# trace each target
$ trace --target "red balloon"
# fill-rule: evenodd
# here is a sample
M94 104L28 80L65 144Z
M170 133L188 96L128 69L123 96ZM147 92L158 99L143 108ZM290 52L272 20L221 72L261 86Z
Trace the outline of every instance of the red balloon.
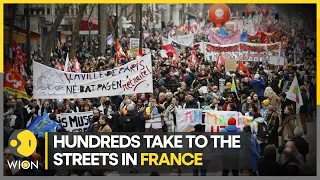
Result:
M229 20L231 12L230 7L225 4L215 4L211 6L208 11L208 17L211 22L216 24L217 27L221 27L223 22L225 24Z

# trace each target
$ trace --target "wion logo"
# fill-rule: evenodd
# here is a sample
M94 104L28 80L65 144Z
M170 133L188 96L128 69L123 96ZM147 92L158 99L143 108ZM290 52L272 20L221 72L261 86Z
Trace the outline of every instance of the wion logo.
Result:
M35 136L31 131L27 130L19 130L12 133L9 139L9 148L14 155L21 158L29 157L31 155L35 152L37 145L37 140ZM8 165L10 169L38 169L39 165L38 161L34 162L35 161L25 160L19 160L15 161L7 161Z

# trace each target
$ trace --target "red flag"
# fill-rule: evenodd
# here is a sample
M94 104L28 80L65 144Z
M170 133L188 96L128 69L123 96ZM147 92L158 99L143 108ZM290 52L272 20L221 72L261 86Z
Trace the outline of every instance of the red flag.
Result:
M57 69L61 70L65 69L63 67L58 60L57 58L55 62L56 62L56 65Z
M244 76L248 76L249 77L250 76L250 72L248 71L247 67L244 66L241 60L239 60L238 65L238 71L243 71L244 72Z
M173 57L172 60L173 60L172 63L175 64L176 64L179 58L178 54L177 53L172 45L173 44L168 44L161 47L166 51L167 56L170 57L172 56Z
M81 72L80 65L80 64L77 58L75 56L74 58L74 70L75 72L79 72L80 73Z
M17 56L15 56L14 61L13 69L14 71L19 72L19 67L18 69L19 65L19 61Z
M127 56L124 52L119 42L119 40L117 40L116 43L116 59L127 58Z
M196 63L197 64L198 63L198 59L196 55L196 50L192 50L191 53L191 57L190 66L194 67Z
M137 54L137 57L143 57L142 49L140 47Z
M24 87L25 86L25 82L23 78L20 75L20 74L12 69L10 69L5 71L4 86L4 92L6 92L13 95L17 98L20 98L29 99Z
M216 66L218 70L219 73L221 70L221 65L225 65L225 61L223 57L222 56L221 52L220 51L218 58L216 62Z
M17 41L13 41L13 45L12 46L14 52L15 50L17 57L18 55L19 60L23 63L26 63L26 58L23 53L22 51L16 42Z
M8 71L12 69L12 67L8 61L5 61L5 71Z

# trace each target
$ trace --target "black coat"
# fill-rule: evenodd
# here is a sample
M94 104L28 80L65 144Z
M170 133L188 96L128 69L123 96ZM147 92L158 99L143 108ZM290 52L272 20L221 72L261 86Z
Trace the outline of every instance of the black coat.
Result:
M128 113L120 118L119 127L120 132L138 132L138 124L141 120L142 122L140 115L138 114Z
M276 161L262 159L258 164L258 168L259 176L280 176L282 174L281 167Z

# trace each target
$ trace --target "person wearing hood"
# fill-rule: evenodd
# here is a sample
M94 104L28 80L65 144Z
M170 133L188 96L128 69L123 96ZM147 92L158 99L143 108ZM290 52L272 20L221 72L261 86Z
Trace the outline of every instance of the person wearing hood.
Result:
M232 170L233 177L234 176L238 176L239 150L237 149L232 149L227 148L223 149L223 157L222 161L223 167L223 171L222 176L228 176L230 167ZM236 123L237 121L235 118L231 117L232 118L229 118L227 122L228 124L229 125L219 131L221 132L219 133L233 133L242 132L236 127Z
M273 105L273 106L279 114L281 110L281 100L273 90L271 87L267 87L265 90L264 95L266 99L267 97L270 101L270 104Z
M251 83L253 87L254 91L258 96L261 103L263 101L265 86L265 81L260 79L260 75L259 74L255 74L254 78L255 79L251 81Z

